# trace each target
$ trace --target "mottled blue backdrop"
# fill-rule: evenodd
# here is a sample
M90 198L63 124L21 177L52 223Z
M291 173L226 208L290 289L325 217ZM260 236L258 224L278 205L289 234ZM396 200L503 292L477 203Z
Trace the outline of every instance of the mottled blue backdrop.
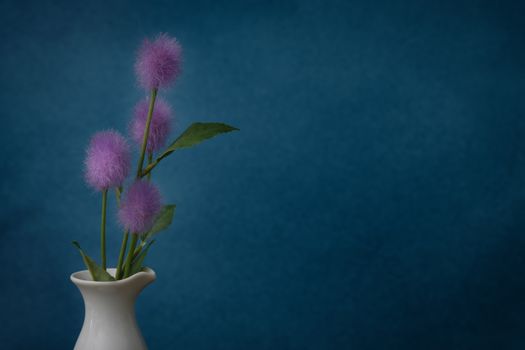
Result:
M175 88L160 93L176 107L176 134L195 121L224 121L242 130L174 154L160 166L154 176L167 201L179 205L172 228L160 236L147 261L158 273L158 280L143 293L136 306L141 327L151 349L525 349L525 5L517 1L226 1L187 1L2 1L0 7L1 222L0 237L0 348L5 349L71 349L82 325L83 307L79 291L69 282L69 274L83 267L70 241L77 240L98 259L100 197L84 185L82 171L84 148L93 132L108 127L125 131L134 103L144 96L133 76L134 54L142 38L164 31L177 36L185 50L184 74ZM114 263L122 233L113 221L109 228L110 258Z

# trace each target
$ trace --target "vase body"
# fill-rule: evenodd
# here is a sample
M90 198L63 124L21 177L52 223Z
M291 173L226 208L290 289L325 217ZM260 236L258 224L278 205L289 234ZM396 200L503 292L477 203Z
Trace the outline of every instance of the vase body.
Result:
M156 279L155 271L147 268L125 279L111 282L101 282L93 281L87 270L77 272L71 275L71 280L79 289L84 300L85 310L85 316L83 325L75 346L74 350L143 350L148 349L138 327L135 316L135 301L140 292ZM116 269L108 269L109 274L114 275Z

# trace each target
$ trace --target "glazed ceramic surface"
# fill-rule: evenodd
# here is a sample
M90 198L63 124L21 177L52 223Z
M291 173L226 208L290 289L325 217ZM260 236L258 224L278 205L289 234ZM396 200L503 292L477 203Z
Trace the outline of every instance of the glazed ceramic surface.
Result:
M83 297L85 306L85 316L83 325L75 346L74 350L141 350L148 349L138 327L135 316L135 300L142 290L156 279L156 273L147 267L146 269L126 279L112 282L94 282L87 270L76 272L71 275L71 280L79 289ZM108 269L109 274L114 275L116 269Z

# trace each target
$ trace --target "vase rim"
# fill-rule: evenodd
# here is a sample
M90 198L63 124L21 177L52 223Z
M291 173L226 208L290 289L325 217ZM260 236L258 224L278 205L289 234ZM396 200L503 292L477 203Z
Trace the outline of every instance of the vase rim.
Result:
M148 267L144 267L143 270L136 273L131 276L124 279L112 281L93 281L90 274L88 270L82 270L75 272L70 275L70 278L72 282L78 285L90 286L113 285L120 285L125 284L142 277L147 277L152 280L156 279L156 275L155 271ZM117 268L108 268L107 272L114 277Z

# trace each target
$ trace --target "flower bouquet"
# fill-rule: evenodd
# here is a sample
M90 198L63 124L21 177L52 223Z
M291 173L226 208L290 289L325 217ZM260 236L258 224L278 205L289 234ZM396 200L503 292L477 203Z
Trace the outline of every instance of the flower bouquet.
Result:
M218 135L239 129L223 123L209 122L192 124L172 142L165 146L171 128L172 112L170 105L159 96L159 92L173 84L181 72L181 47L175 38L161 34L153 40L145 40L138 52L135 69L139 84L147 91L149 96L136 105L133 118L129 125L129 137L138 147L138 161L136 169L126 187L125 182L131 171L131 149L126 138L116 131L110 130L98 132L93 136L87 149L85 163L85 177L87 184L101 194L100 249L100 264L82 250L78 242L72 242L80 254L87 269L73 274L70 278L79 288L84 298L86 309L84 324L75 349L145 349L145 344L135 323L133 307L135 298L144 287L155 279L155 273L144 265L145 258L154 240L154 235L167 228L171 224L175 209L175 204L162 204L161 196L152 179L153 170L166 158L176 150L192 146ZM118 209L118 220L124 230L116 267L109 269L106 254L106 226L108 194L115 193Z

